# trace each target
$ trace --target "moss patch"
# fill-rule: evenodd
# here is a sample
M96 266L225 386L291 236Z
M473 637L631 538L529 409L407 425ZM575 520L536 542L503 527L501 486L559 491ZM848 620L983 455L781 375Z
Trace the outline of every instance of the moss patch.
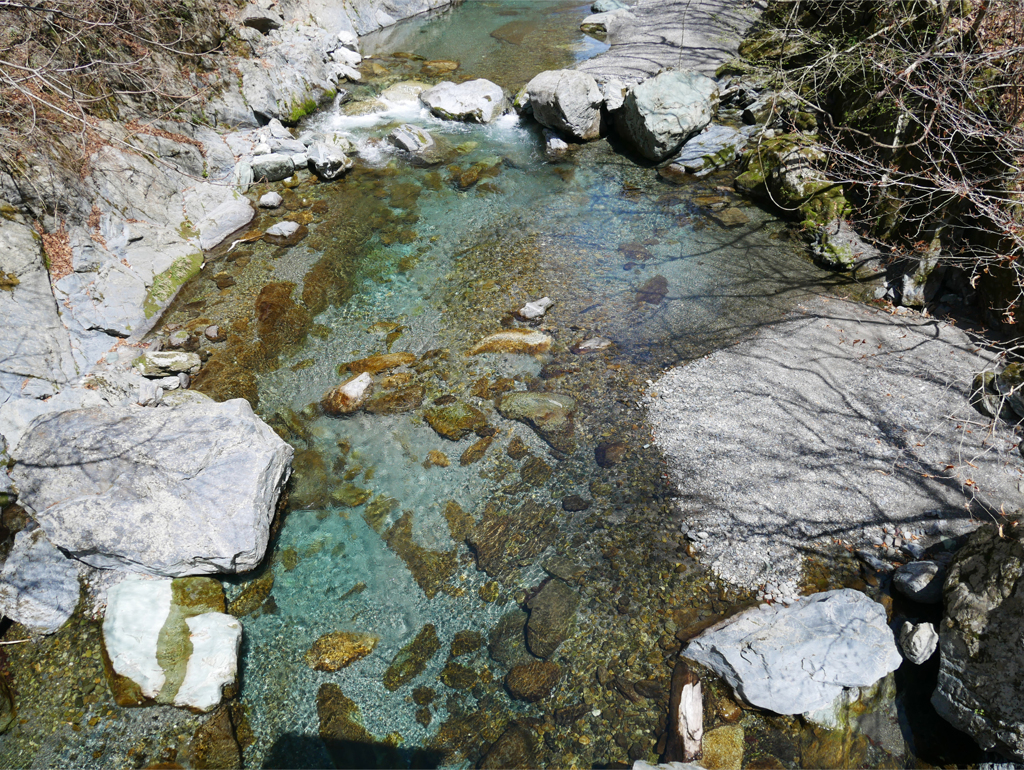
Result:
M177 259L168 269L154 277L152 284L148 292L143 305L144 314L147 319L152 317L159 312L166 303L170 301L181 287L190 279L199 273L203 260L202 252L196 252Z

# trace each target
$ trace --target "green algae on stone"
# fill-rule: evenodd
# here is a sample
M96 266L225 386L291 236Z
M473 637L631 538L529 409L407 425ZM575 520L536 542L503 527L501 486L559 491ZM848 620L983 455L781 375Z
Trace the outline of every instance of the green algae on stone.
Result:
M156 658L166 677L165 683L155 700L159 703L173 703L174 698L184 679L187 663L192 653L191 632L186 622L189 618L212 612L225 613L225 598L222 585L219 581L206 577L184 577L174 579L171 584L172 598L168 616L158 635Z
M269 595L274 585L274 576L272 571L268 569L256 579L246 583L241 592L228 606L228 613L235 617L240 618L253 613L261 607Z
M201 251L177 258L169 268L155 276L144 300L143 309L146 319L151 318L159 312L166 303L170 301L181 287L190 279L199 273L203 262L203 255Z
M486 416L478 409L460 401L428 410L425 415L426 422L441 436L453 441L457 441L472 433L484 428L487 424Z
M400 505L399 500L383 495L378 495L369 503L364 511L363 518L374 531L382 535L385 529L386 522L392 512L398 509Z
M441 644L436 632L436 627L432 624L426 624L414 638L400 649L384 674L384 685L389 691L394 691L410 681L423 672L431 658L440 650Z
M528 499L514 511L508 512L493 502L487 503L482 520L469 533L467 540L476 557L477 568L492 577L503 578L514 568L524 566L541 553L553 541L557 534L553 508L545 508L532 499Z
M441 682L451 688L457 690L469 690L476 684L479 678L479 674L474 670L455 661L450 659L439 674L438 677Z

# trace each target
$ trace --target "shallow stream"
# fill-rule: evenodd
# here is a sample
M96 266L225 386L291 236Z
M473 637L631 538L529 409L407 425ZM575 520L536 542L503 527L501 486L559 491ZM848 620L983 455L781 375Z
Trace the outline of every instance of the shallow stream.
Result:
M219 325L227 340L203 345L209 356L195 387L218 399L244 397L295 449L294 476L265 568L226 583L232 612L244 618L243 687L232 713L248 767L487 766L588 767L657 759L679 634L752 599L717 583L689 557L678 510L638 402L659 372L748 335L810 293L825 291L828 277L806 260L778 220L734 196L726 174L673 187L605 141L577 146L561 161L547 160L540 129L512 114L486 126L440 121L412 101L378 98L389 85L413 79L434 82L457 60L447 79L487 77L513 93L540 70L563 67L605 49L577 29L588 8L573 3L467 0L450 12L398 25L362 40L365 79L347 101L314 115L305 128L348 132L359 148L355 168L341 181L323 185L304 173L295 187L270 186L286 196L283 208L260 214L257 231L285 218L301 222L309 233L294 246L246 243L212 253L201 275L187 286L157 333ZM802 730L795 721L743 712L710 682L709 725L741 723L739 749L744 767L901 765L905 747ZM574 429L552 441L496 410L503 395L514 390L561 394L575 400ZM323 395L351 375L346 363L386 353L406 354L375 374L369 408L347 417L329 417L317 406ZM372 652L336 672L315 671L305 659L314 641L336 630L377 636ZM550 634L565 638L543 666L526 644L523 606L547 580L569 589L547 606ZM382 138L401 122L423 126L449 148L445 163L424 168L397 154ZM509 328L531 328L551 336L551 349L536 354L468 352L486 335ZM459 440L444 438L426 419L447 420L458 403L478 409L483 418ZM547 296L555 304L533 327L512 316L525 302ZM808 575L808 591L853 580L851 572ZM512 665L531 663L516 686L505 679ZM608 344L595 352L572 352L594 337Z

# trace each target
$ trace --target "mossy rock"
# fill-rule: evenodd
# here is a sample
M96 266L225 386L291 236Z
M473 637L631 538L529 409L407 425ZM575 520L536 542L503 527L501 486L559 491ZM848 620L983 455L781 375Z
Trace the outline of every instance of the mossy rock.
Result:
M453 441L457 441L472 433L484 428L487 424L487 420L484 414L478 409L462 402L457 402L429 410L425 414L426 421L439 435Z
M384 685L389 691L394 691L410 681L423 672L431 658L439 651L441 645L436 632L436 627L432 624L426 624L418 634L397 653L384 675Z

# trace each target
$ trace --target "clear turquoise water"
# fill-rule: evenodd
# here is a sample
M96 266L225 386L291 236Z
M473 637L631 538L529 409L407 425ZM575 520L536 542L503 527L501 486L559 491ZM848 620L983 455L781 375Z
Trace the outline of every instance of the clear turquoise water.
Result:
M385 111L353 118L337 107L313 117L309 127L347 132L359 145L362 175L312 191L328 204L338 236L325 229L320 243L342 242L354 196L406 194L406 206L390 206L394 215L417 215L406 244L376 232L353 257L352 296L314 318L322 331L287 353L276 369L258 373L259 411L273 425L291 419L302 423L296 474L309 476L308 457L320 462L325 490L347 484L400 501L383 528L412 510L414 542L430 551L456 550L459 562L444 591L429 600L405 564L364 519L366 506L305 509L295 498L275 546L273 598L277 609L245 618L243 700L255 740L246 750L247 765L280 762L281 755L302 754L291 766L327 766L330 761L318 740L317 690L326 682L336 683L358 706L362 726L379 741L397 733L404 748L428 746L452 711L499 710L503 719L541 714L545 708L512 701L499 685L506 670L483 650L458 661L493 677L495 683L458 693L437 680L456 631L488 631L523 592L544 580L543 559L558 552L586 565L600 558L601 541L637 511L665 505L654 453L634 402L660 368L698 356L781 314L804 292L815 289L820 276L785 242L772 237L778 227L766 213L744 207L749 224L726 230L711 219L709 203L737 203L715 178L683 187L671 187L601 142L575 148L572 158L555 164L545 158L539 128L510 114L487 127L440 121L414 103L387 104ZM364 53L408 51L429 59L458 58L462 75L484 75L512 89L546 66L564 66L601 48L575 31L586 9L571 4L467 2L446 15L405 24L364 41ZM403 327L390 351L448 350L445 382L431 376L426 402L448 392L483 408L500 433L482 461L462 467L457 459L477 438L448 443L423 422L422 412L331 418L306 407L339 382L338 364L388 350L379 321ZM467 546L452 540L442 509L452 499L477 518L489 500L512 506L529 499L551 506L560 535L551 547L504 582L500 603L483 602L478 593L489 577L476 569ZM526 425L502 420L486 402L466 394L477 378L507 376L529 383L550 362L582 363L582 373L549 386L578 398L580 450L572 457L554 457ZM556 302L541 325L556 341L547 357L489 354L468 358L466 351L511 311L543 295ZM302 657L319 636L337 630L372 632L381 639L373 654L336 673L313 672ZM589 702L583 686L589 661L579 657L605 630L598 606L582 604L572 638L563 645L559 664L582 669L564 680L551 703ZM438 169L416 168L381 140L400 123L418 124L460 151ZM427 623L435 624L442 647L415 681L391 693L382 676L395 655ZM553 467L552 479L537 488L521 482L504 449L515 436ZM268 279L302 282L321 253L307 241L274 258ZM592 448L608 435L628 438L635 460L616 476L596 467ZM627 485L585 513L565 514L557 504L567 494L591 498L594 483ZM465 169L477 162L496 167L496 173L465 191L451 185L452 168ZM596 334L614 341L614 349L596 359L576 359L568 347ZM438 691L429 727L418 723L410 690L426 684ZM644 301L636 290L660 275L667 290L659 304ZM625 752L609 743L593 747L580 761L623 759ZM364 469L347 483L336 470L344 444L351 447L345 470ZM451 460L449 467L423 467L430 450L443 450ZM358 98L372 98L388 79L356 89ZM466 766L479 757L459 755L445 761ZM281 556L291 549L298 560L291 568ZM643 718L657 721L657 708L650 703ZM641 636L656 640L659 631L650 627Z

